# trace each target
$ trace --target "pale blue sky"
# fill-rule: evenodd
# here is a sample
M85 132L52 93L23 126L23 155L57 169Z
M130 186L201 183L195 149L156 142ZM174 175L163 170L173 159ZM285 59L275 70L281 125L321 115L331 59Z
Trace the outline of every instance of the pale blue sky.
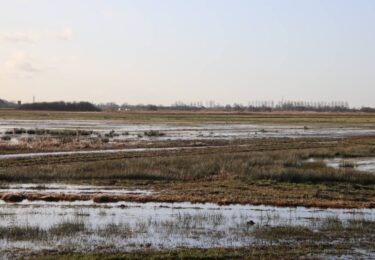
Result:
M367 0L161 0L0 0L0 99L31 101L34 94L39 101L65 100L86 100L94 102L143 103L169 104L175 101L199 101L214 100L221 103L246 103L251 100L276 100L285 99L319 101L344 100L355 106L366 105L375 107L375 1Z

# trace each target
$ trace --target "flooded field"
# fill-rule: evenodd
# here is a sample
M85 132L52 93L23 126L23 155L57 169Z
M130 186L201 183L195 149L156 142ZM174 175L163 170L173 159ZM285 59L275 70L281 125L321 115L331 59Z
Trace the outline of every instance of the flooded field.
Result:
M326 220L334 220L345 225L351 221L375 221L375 209L344 210L336 209L325 209L297 207L297 208L242 205L219 206L215 204L167 203L110 203L103 205L98 205L91 201L61 202L57 203L49 202L33 202L25 201L21 203L0 203L0 229L22 228L31 232L37 232L35 236L16 237L6 232L0 235L0 248L8 250L39 250L64 248L66 250L80 251L101 249L114 252L118 250L134 250L144 248L162 249L184 247L201 247L205 248L220 247L240 247L263 243L253 232L256 228L285 226L296 227L304 227L317 231Z
M356 257L371 258L375 256L373 243L375 231L375 176L367 172L375 173L375 129L371 125L349 126L326 124L194 124L136 124L113 121L67 120L1 120L0 128L0 258L10 259L52 251L57 254L91 252L108 254L190 249L232 249L261 248L269 253L279 246L286 249L305 250L304 255L311 257ZM343 168L366 172L362 174L355 171L342 171ZM320 245L326 245L330 250L321 250Z
M315 126L260 124L195 124L187 125L165 124L136 124L120 123L113 121L66 120L1 120L0 125L0 133L4 136L12 136L13 129L22 129L26 131L15 136L12 141L16 143L17 138L22 137L35 137L35 130L42 130L46 129L53 130L64 130L77 131L81 130L91 131L85 138L104 137L108 137L111 141L122 140L140 140L144 139L161 140L176 140L221 139L236 139L288 137L292 138L313 137L335 137L358 136L375 135L375 130L366 126L362 128L354 127ZM161 135L146 135L150 130ZM27 134L28 130L32 130L33 134Z
M179 260L326 259L330 260L375 259L375 0L304 0L178 0L85 0L0 0L0 260Z

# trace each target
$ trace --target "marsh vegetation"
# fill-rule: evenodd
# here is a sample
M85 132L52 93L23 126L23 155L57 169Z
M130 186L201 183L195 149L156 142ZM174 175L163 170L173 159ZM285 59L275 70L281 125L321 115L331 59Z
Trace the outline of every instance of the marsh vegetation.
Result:
M362 249L364 255L372 254L371 244L373 237L375 211L370 209L356 210L325 210L302 208L283 208L245 205L219 206L212 204L170 203L110 203L100 206L81 202L77 203L33 202L27 208L25 204L1 205L2 213L0 217L0 243L5 250L17 254L20 245L28 252L32 251L39 254L46 250L58 252L75 251L115 253L119 251L174 249L182 247L187 248L240 248L264 246L286 246L297 241L309 246L315 246L323 243L333 248L338 243L351 239L345 245L351 247L357 247Z
M250 253L259 256L281 257L299 255L318 257L344 255L373 257L372 242L374 238L375 176L368 166L375 156L375 140L371 124L355 125L355 119L347 115L339 119L347 122L337 124L337 120L323 115L311 115L284 117L277 115L272 119L267 115L236 115L233 120L276 122L280 120L293 121L296 125L206 125L197 126L198 119L210 123L212 119L229 120L226 114L188 115L159 114L154 120L169 118L165 124L152 124L134 125L115 122L65 121L45 121L44 128L36 128L31 121L17 123L9 129L10 121L3 123L0 163L0 230L2 247L10 249L10 256L21 256L34 250L40 258L46 250L55 250L56 257L80 258L80 252L89 251L88 257L103 257L103 253L116 257L183 256L243 256ZM149 114L125 114L135 120L149 118ZM174 125L172 129L168 128L173 120L185 123L191 117L195 118L186 125ZM72 117L99 116L92 113L89 115L73 114ZM330 125L315 124L330 119ZM109 115L117 120L119 115L114 113ZM57 118L72 114L56 114ZM306 125L307 118L315 123ZM191 247L188 251L177 247ZM293 247L296 240L301 246ZM18 250L20 244L26 251ZM260 205L277 206L269 208ZM366 163L367 169L360 168Z

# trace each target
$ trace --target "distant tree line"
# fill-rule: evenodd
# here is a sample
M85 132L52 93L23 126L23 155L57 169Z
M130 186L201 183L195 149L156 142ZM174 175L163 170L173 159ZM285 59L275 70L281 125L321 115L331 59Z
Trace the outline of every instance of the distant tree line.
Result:
M222 111L245 112L299 111L332 112L375 112L375 108L373 107L351 108L347 102L343 101L321 102L295 101L281 101L277 102L271 101L251 101L246 105L239 103L229 104L223 105L213 101L201 102L192 102L188 103L179 101L168 106L152 104L139 104L133 105L126 103L120 105L113 102L107 103L102 103L97 105L87 102L47 102L29 103L21 105L0 99L0 108L16 108L26 110L40 110L63 111L127 111L131 110L144 111L166 111L170 110L179 111Z
M84 111L91 112L98 111L102 110L93 104L88 102L65 102L61 101L59 102L44 102L30 103L22 104L19 108L19 109L24 110L38 110L57 111Z
M300 111L331 112L352 112L356 111L367 112L375 112L374 109L368 107L359 109L351 108L347 102L343 101L321 102L295 101L281 101L277 102L271 101L251 101L246 105L238 103L223 105L213 101L201 102L195 102L187 103L179 101L169 106L150 104L142 104L132 105L125 103L121 105L114 103L99 104L98 107L106 111L122 111L133 110L156 111L170 110L185 111L216 110L217 111L256 112L287 111Z
M363 107L359 110L362 112L375 112L375 108L369 107Z
M17 107L17 104L16 104L12 102L7 101L2 99L0 99L0 108L13 108Z

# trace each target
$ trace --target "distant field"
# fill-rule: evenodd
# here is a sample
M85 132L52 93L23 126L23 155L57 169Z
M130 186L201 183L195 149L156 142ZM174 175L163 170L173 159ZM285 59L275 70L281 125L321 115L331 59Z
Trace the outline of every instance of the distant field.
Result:
M156 112L135 111L127 112L75 112L31 111L9 110L0 110L0 119L29 120L36 119L40 120L43 119L47 120L60 119L91 120L121 120L135 123L139 122L158 123L287 123L299 124L308 123L331 123L344 124L375 123L375 113L327 113L305 112L282 112L254 113L242 112L244 113L203 111L195 112L170 111Z

